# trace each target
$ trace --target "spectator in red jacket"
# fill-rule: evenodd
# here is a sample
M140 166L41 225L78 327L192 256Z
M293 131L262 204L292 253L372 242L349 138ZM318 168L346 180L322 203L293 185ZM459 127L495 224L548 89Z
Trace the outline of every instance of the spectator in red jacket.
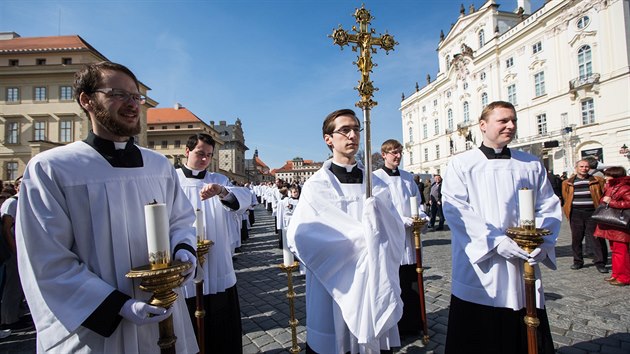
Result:
M597 224L594 236L604 238L609 240L612 257L612 276L606 279L611 285L620 286L630 285L630 255L628 249L630 241L630 231L627 229L619 228L603 224ZM630 177L626 176L626 173L623 167L610 167L605 170L604 175L606 182L604 190L604 195L601 199L601 203L607 203L610 207L620 209L630 209Z

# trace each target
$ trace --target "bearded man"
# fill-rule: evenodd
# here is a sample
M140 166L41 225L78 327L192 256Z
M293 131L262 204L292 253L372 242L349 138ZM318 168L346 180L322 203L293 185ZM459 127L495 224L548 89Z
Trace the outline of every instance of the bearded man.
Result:
M23 287L37 331L37 351L60 353L82 352L107 353L158 352L158 322L173 314L177 353L197 353L198 349L184 297L180 296L169 310L147 304L150 294L141 290L125 275L129 270L149 263L143 207L154 200L166 204L169 228L170 253L175 260L192 262L188 275L196 266L194 210L182 190L175 170L164 156L134 144L134 136L140 133L141 106L146 102L135 76L127 67L109 62L100 62L87 65L75 74L74 92L78 103L90 119L92 128L86 139L40 153L30 160L24 175L18 208L16 229L19 270Z

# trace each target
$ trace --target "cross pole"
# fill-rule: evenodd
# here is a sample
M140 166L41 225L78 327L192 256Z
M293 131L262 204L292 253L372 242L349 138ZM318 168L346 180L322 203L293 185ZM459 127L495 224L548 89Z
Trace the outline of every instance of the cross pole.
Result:
M358 90L361 100L354 105L361 108L363 112L363 125L365 133L364 147L366 175L366 198L372 196L372 172L371 149L370 112L372 107L377 106L377 102L372 99L374 91L378 90L373 84L369 76L376 64L372 62L371 54L375 54L378 46L385 50L387 54L399 43L395 41L393 36L387 33L378 37L372 37L375 32L374 28L368 30L368 26L373 18L369 10L367 10L363 4L362 7L357 9L353 15L359 25L358 31L356 26L352 26L353 34L343 29L340 24L329 37L333 38L333 42L342 48L352 42L352 50L356 52L358 49L359 53L357 61L353 62L361 73L361 79L355 89Z

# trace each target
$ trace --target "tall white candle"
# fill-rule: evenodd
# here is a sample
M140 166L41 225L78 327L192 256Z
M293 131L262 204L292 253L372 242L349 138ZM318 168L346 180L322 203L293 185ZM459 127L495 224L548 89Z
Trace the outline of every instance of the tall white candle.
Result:
M412 196L410 197L411 215L412 217L416 217L419 216L418 206L417 202L417 198L416 196Z
M286 234L286 230L283 230L282 234L283 252L283 263L286 267L287 266L293 265L294 261L294 256L288 247Z
M148 246L149 262L151 265L164 266L168 265L171 261L170 256L169 225L166 204L154 202L145 206L145 217L147 244Z
M518 192L519 216L520 227L535 227L534 208L534 191L530 189L520 189Z
M196 217L195 226L197 238L198 243L199 242L205 240L204 221L203 217L203 213L201 209L196 209Z

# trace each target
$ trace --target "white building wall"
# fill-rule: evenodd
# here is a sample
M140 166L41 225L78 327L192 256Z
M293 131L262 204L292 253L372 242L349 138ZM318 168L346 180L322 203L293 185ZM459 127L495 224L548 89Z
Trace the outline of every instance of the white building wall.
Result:
M516 84L518 135L510 146L530 152L540 157L554 173L573 172L573 165L585 150L603 148L603 165L619 165L629 167L629 158L618 153L623 144L630 145L630 98L628 0L599 0L565 1L555 0L547 3L523 21L511 13L498 12L491 0L474 13L461 17L438 48L440 71L435 80L402 102L401 109L406 168L417 173L433 173L444 171L449 157L480 145L481 139L477 121L482 110L481 95L487 93L489 102L508 99L508 86ZM580 76L578 68L578 51L585 44L591 47L593 78L599 75L599 80L591 80L590 84L572 90L570 82ZM582 100L593 99L596 123L582 124ZM536 96L534 75L544 71L545 94ZM537 115L546 115L546 134L538 134ZM447 131L447 110L452 108L454 132ZM581 29L575 24L584 16L589 16L590 23ZM469 123L464 123L463 102L469 103ZM559 147L543 149L543 142L559 141ZM484 30L486 44L480 48L478 32ZM534 54L532 46L538 41L543 49ZM439 135L434 135L434 121L437 117L439 124ZM514 62L509 69L505 63L510 57ZM425 123L428 129L426 139L422 128ZM494 34L494 28L498 25L500 33ZM447 70L447 56L452 62ZM411 141L409 132L410 127L414 135ZM459 54L471 50L471 55ZM439 146L439 158L435 146ZM425 161L425 149L429 151ZM454 151L451 155L451 140ZM465 43L470 49L461 47Z

